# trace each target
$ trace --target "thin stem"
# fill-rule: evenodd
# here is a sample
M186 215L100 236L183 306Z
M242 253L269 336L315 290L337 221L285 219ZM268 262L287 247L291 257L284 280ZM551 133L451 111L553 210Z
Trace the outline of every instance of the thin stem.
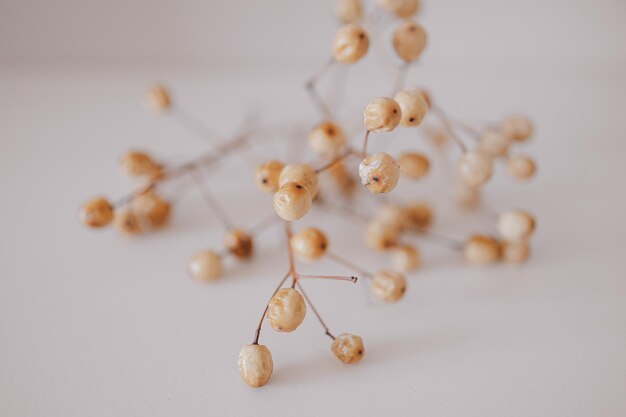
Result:
M284 225L286 237L289 262L289 272L293 279L292 288L294 288L296 284L297 279L297 275L295 270L295 266L293 253L290 242L292 234L291 229L291 223L288 221L283 221Z
M233 223L228 216L226 212L221 205L217 199L212 193L209 188L205 183L198 170L196 169L194 172L194 180L201 195L204 200L208 206L211 210L221 222L226 230L233 229Z
M253 225L251 229L251 233L255 234L263 231L267 228L272 225L279 220L275 213L272 213L266 217L254 225Z
M406 229L410 231L418 232L428 236L441 243L447 248L455 251L459 251L463 249L464 243L457 239L431 231L431 230L414 226L407 226Z
M324 329L325 330L325 334L334 340L335 336L331 333L328 327L325 323L312 303L310 299L299 282L296 284L306 301L309 306L320 323Z
M327 104L326 104L317 90L317 83L326 72L336 63L335 59L331 57L310 79L306 82L305 87L311 99L314 104L318 109L324 118L328 119L332 119L332 114Z
M394 90L392 94L393 96L399 91L404 88L410 64L409 62L405 62L399 66L397 70L396 75L394 86Z
M269 304L274 296L280 289L284 283L290 275L290 272L287 272L278 285L266 305L255 332L255 336L252 344L257 345L259 340L261 328L268 309L269 308Z
M171 114L174 120L178 121L178 124L185 128L197 137L202 140L209 143L214 144L216 143L216 138L222 137L218 133L195 116L183 108L177 105L172 108Z
M467 152L467 148L460 138L458 136L454 130L450 121L440 107L433 105L432 108L433 112L435 113L442 123L454 141L459 147L463 153Z
M371 131L367 130L364 137L363 144L362 153L361 151L362 158L365 158L367 155L367 149L370 132Z
M351 155L354 154L354 150L352 148L348 148L343 154L337 157L325 165L315 170L315 173L319 174L319 173L324 171L330 168L337 163L341 161Z
M349 281L353 283L355 283L358 281L358 277L354 276L332 275L304 275L298 274L298 279L325 279L334 280Z
M351 262L340 256L336 254L331 252L327 252L326 256L333 261L337 263L347 267L357 272L367 278L371 278L374 274L371 273L357 266Z

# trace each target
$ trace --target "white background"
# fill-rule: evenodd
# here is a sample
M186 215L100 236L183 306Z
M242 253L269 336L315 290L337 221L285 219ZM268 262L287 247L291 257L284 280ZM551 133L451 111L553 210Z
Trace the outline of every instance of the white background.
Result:
M336 282L309 282L309 292L334 332L353 332L364 337L367 353L362 363L347 368L331 357L328 341L311 315L296 333L285 335L265 330L261 340L272 350L276 372L265 388L253 391L241 383L235 364L240 347L250 341L263 305L287 265L279 231L268 231L259 238L258 257L244 266L228 263L228 275L211 287L194 283L186 277L185 264L195 250L218 247L223 232L193 191L178 203L170 229L138 239L124 239L109 231L85 231L75 219L81 201L95 193L119 197L131 184L118 173L118 156L129 147L147 148L166 160L181 161L207 148L170 120L147 116L139 104L144 88L155 79L168 81L180 103L224 134L232 134L250 109L260 110L265 124L295 120L311 126L318 119L300 86L326 57L335 26L327 2L264 1L180 2L0 1L0 416L332 415L617 416L626 415L626 286L623 266L626 200L623 189L625 69L624 1L567 2L563 1L429 1L420 17L432 39L422 64L412 72L408 83L426 85L449 112L475 122L497 118L510 111L526 111L537 123L537 136L523 150L537 156L540 175L530 184L513 184L499 166L496 180L486 188L486 201L495 211L519 206L531 210L539 219L530 262L522 267L500 265L485 269L468 268L455 254L416 239L424 255L424 269L409 276L409 290L403 302L390 306L369 305L358 287ZM249 182L252 168L233 158L210 182L236 221L246 227L271 211L270 201ZM425 185L402 184L400 199L425 198L436 207L436 229L458 238L486 227L474 216L460 214L450 207L444 164L433 155L434 171ZM358 126L360 110L369 97L388 94L390 72L378 64L386 55L384 49L350 71L348 110L341 113L342 122ZM301 223L325 226L335 250L371 270L386 265L387 259L364 249L357 225L317 210ZM324 273L351 273L326 261L305 270ZM391 145L425 147L405 134ZM373 149L386 146L384 135L371 141Z

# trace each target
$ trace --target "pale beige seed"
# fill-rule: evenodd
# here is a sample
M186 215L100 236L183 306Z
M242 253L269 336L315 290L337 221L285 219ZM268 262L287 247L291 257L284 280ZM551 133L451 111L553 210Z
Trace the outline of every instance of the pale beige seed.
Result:
M390 227L399 232L402 231L407 224L407 215L404 209L394 204L389 203L381 205L377 210L375 220L379 223Z
M535 221L533 216L528 212L521 210L512 210L502 213L498 217L498 230L502 238L506 241L514 242L526 240L535 231Z
M318 177L316 172L310 165L301 163L290 163L281 170L279 178L279 188L289 182L294 182L305 186L314 198L318 192Z
M121 161L122 170L128 175L133 176L142 176L151 179L155 179L162 175L163 171L162 167L158 164L147 154L143 152L131 151L122 156Z
M481 135L479 145L479 149L488 155L494 157L501 156L507 153L511 140L500 131L493 129L486 129Z
M530 138L534 129L532 121L524 115L509 115L503 119L501 126L501 130L505 136L514 141L524 141Z
M291 237L290 244L294 254L299 260L307 262L312 262L322 257L326 253L328 246L328 241L326 235L318 229L311 227L300 230Z
M402 23L396 28L393 34L393 46L398 56L406 62L412 62L418 58L426 47L427 38L426 33L422 27L415 22L409 20Z
M318 154L327 157L336 157L346 144L346 138L342 129L336 124L330 122L326 122L317 126L309 133L308 142L311 149Z
M399 272L407 272L417 270L421 265L421 256L418 250L414 246L408 245L400 245L402 246L397 246L392 249L392 259L391 261L393 269Z
M188 270L191 277L195 280L204 282L213 281L219 278L222 274L222 263L218 254L212 251L204 251L194 255L188 265Z
M252 236L241 229L235 229L230 231L225 235L224 242L226 249L235 256L240 259L246 259L252 256L254 246Z
M463 208L468 209L474 208L480 200L480 189L467 186L462 182L458 182L454 187L453 191L455 200L458 205Z
M390 155L381 152L369 156L362 160L359 166L359 174L362 184L365 185L372 194L387 193L393 190L396 186L399 179L400 169L398 164Z
M353 364L359 362L363 357L365 353L365 348L361 337L354 335L344 333L336 337L331 345L331 349L335 356L342 362L346 364Z
M147 192L134 198L131 204L132 209L140 218L145 220L153 227L157 228L166 224L169 219L171 209L171 205L165 200L157 195L153 192Z
M391 271L381 271L374 276L370 285L370 288L373 294L380 300L384 302L395 302L402 298L406 291L406 281L403 275L399 273Z
M529 258L530 254L530 244L526 241L521 241L517 242L504 242L502 250L503 252L503 259L508 262L515 263L523 263Z
M422 202L416 202L410 204L404 208L405 216L407 223L407 227L422 229L426 229L432 224L433 218L433 211L431 207L427 204Z
M268 306L267 317L271 327L276 331L281 332L291 332L297 329L304 319L306 314L306 307L304 298L298 291L292 288L282 288L273 296Z
M460 178L468 187L479 187L486 183L491 178L493 167L493 162L491 158L482 151L475 150L466 152L461 158L458 165Z
M497 240L491 237L483 235L473 235L465 242L464 249L464 255L465 259L469 264L476 265L484 265L497 262L501 256L501 245Z
M416 152L406 152L401 154L399 160L400 169L401 173L414 180L420 179L424 177L428 174L430 166L429 159L423 154Z
M403 18L408 18L418 13L419 7L420 9L420 4L419 0L402 0L400 6L396 8L394 12L395 12L396 16Z
M338 161L329 167L328 172L331 179L336 186L343 195L348 198L352 198L356 189L356 181L354 177L349 173L344 162L345 161Z
M405 2L405 0L376 0L376 4L380 7L390 12L394 13L399 9L402 7Z
M144 104L147 109L156 113L161 113L167 111L171 106L171 100L170 95L165 87L161 85L154 85L149 88L145 96Z
M238 366L241 377L245 384L254 388L264 386L269 380L273 371L273 364L271 352L265 345L252 344L243 347L238 358Z
M255 175L255 183L260 190L266 192L276 192L279 187L279 176L284 166L283 163L277 160L272 160L260 165L257 169Z
M401 121L401 126L406 127L414 127L420 125L426 114L429 106L422 91L420 90L404 90L397 93L394 97L394 99L400 107L402 116Z
M273 204L275 211L282 219L290 221L298 220L308 213L312 204L312 196L308 189L302 185L294 182L288 182L281 187L274 195L273 200Z
M528 156L524 155L515 155L511 156L507 159L506 166L507 170L511 176L517 180L523 181L531 178L535 175L536 169L536 165L533 159Z
M135 235L141 233L141 226L139 217L130 209L121 209L115 210L114 217L114 226L116 230L122 234L127 235Z
M371 248L379 251L383 251L394 247L397 243L399 235L399 230L396 228L387 224L384 224L375 220L367 223L364 236L365 243Z
M367 53L369 46L369 38L366 31L360 26L356 24L347 24L339 29L337 32L333 42L332 49L333 57L339 62L346 64L351 64L356 62L360 59Z
M114 215L112 205L104 198L100 197L96 197L83 204L79 211L79 220L86 226L92 228L100 228L106 226L113 221Z
M402 114L400 106L393 98L381 97L370 101L364 110L364 124L367 130L371 132L381 132L392 131L399 125L402 118Z
M334 9L335 15L340 22L346 24L350 23L354 23L361 19L362 13L361 0L337 0Z

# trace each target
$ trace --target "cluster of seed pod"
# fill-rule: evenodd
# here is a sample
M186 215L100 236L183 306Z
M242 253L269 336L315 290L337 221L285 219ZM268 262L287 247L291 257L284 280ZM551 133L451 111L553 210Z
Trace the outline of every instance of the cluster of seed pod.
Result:
M421 201L405 204L393 203L387 194L394 190L400 180L419 181L425 178L431 169L431 159L421 151L405 150L394 156L385 152L367 153L370 138L387 132L414 129L438 147L452 143L462 152L457 164L455 196L458 205L468 208L475 207L480 200L480 191L492 176L494 162L503 160L510 175L519 181L532 178L536 170L534 161L529 156L511 153L512 146L527 141L533 132L533 125L525 116L508 116L498 123L477 127L449 117L425 88L408 88L404 86L407 71L421 56L427 45L427 33L413 18L421 8L418 0L376 0L371 13L367 14L361 0L337 0L335 12L342 25L337 31L330 48L331 58L306 82L306 88L322 119L308 132L307 142L317 159L315 164L271 159L259 164L254 173L254 182L259 190L271 194L273 207L285 230L289 267L264 309L252 342L240 351L238 365L243 382L252 387L261 387L269 381L274 367L270 350L259 342L262 325L266 320L275 332L293 332L301 325L308 310L312 312L332 341L330 350L342 363L353 364L363 359L365 348L361 337L346 333L334 336L305 292L301 280L322 279L357 282L356 276L324 275L303 275L297 272L296 262L314 262L324 257L349 269L367 281L372 296L381 302L394 303L405 295L407 287L406 275L418 269L423 262L419 249L408 242L407 235L432 235L445 240L472 265L490 264L502 259L517 263L525 261L530 254L529 241L535 227L535 219L525 210L506 211L492 218L498 236L475 234L464 240L448 238L432 230L434 214L432 207ZM394 26L389 44L399 61L392 97L373 98L363 109L364 136L359 136L355 147L317 89L317 84L334 65L353 65L367 55L372 43L367 27L374 24L381 15L386 15ZM146 183L137 191L113 203L99 197L85 204L80 211L81 222L90 227L101 227L113 222L124 234L134 234L164 225L170 212L170 204L156 192L162 182L181 175L197 175L199 167L207 167L218 157L241 150L242 139L237 139L221 145L208 154L181 165L170 167L141 152L130 152L122 158L122 166L127 173L144 179ZM329 239L321 229L310 227L292 233L293 223L305 217L316 203L324 204L321 175L327 175L335 185L348 210L353 210L354 196L360 192L374 197L377 212L364 220L364 240L369 249L391 253L391 266L373 273L329 250ZM255 243L254 231L235 227L227 220L223 251L208 250L195 254L187 267L191 277L199 281L213 281L223 275L222 259L226 254L241 260L251 259ZM154 86L146 95L146 105L154 112L174 115L176 109L169 93L161 86ZM206 189L203 197L218 216L224 216L224 211ZM426 120L437 122L435 126L424 126ZM359 179L363 187L356 187Z

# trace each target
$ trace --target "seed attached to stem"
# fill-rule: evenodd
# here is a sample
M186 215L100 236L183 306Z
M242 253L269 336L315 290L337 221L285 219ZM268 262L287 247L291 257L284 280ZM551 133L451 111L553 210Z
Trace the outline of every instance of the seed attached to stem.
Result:
M390 155L381 152L369 156L362 160L359 166L359 174L362 184L365 185L372 194L387 193L395 188L399 180L400 168L398 164Z
M114 226L117 231L124 235L135 235L141 233L141 226L139 217L130 209L119 209L115 210L114 219Z
M513 242L524 241L534 232L535 226L535 220L531 214L522 210L510 210L499 215L498 220L498 230L502 238L506 241Z
M469 187L479 187L483 185L491 178L493 166L493 163L490 157L481 151L474 150L465 153L459 161L459 174L462 181Z
M279 177L279 187L281 187L287 183L294 182L302 185L307 188L314 198L318 192L318 176L314 169L309 164L295 163L289 163L281 171Z
M507 170L511 176L517 180L523 181L527 180L531 178L535 175L536 169L536 165L533 159L528 156L524 155L515 155L511 156L507 159L506 166Z
M291 332L297 329L304 320L306 313L306 306L304 298L296 289L290 288L282 288L273 296L269 304L267 312L267 317L271 327L276 331L281 332Z
M492 264L500 260L501 254L501 245L497 240L491 237L483 235L473 235L466 242L463 250L465 259L469 264L480 265Z
M374 276L370 287L373 294L379 299L384 302L389 302L387 303L395 302L402 298L406 291L406 281L403 275L399 273L391 271L381 271Z
M332 49L333 57L339 62L346 64L351 64L356 62L362 58L368 51L369 47L369 38L367 32L360 26L356 24L347 24L339 29L337 32L333 42Z
M420 179L424 177L429 173L430 163L426 156L420 153L414 152L406 152L401 154L399 160L400 169L401 173L414 180Z
M533 132L534 128L531 120L525 116L521 115L509 115L502 120L501 129L504 135L508 137L511 140L519 142L525 141L530 138Z
M86 226L92 228L100 228L106 226L113 221L114 214L112 205L105 198L97 197L86 202L81 208L79 212L79 220Z
M326 122L317 126L309 133L308 140L309 146L318 154L325 157L330 158L336 157L345 145L346 139L342 129L336 124L330 122Z
M337 0L335 6L335 15L340 22L345 24L357 22L362 16L361 0Z
M236 229L231 231L226 234L224 239L224 243L228 251L232 254L241 259L246 259L252 256L254 247L253 242L252 236L241 229Z
M271 160L259 166L256 171L255 176L255 183L260 190L266 192L276 192L279 187L279 179L280 173L284 167L283 163L277 160Z
M428 110L429 106L428 102L426 101L424 93L420 90L406 90L396 93L394 99L400 107L402 115L401 122L401 126L406 127L414 127L420 125Z
M240 352L238 359L238 365L241 377L245 384L254 388L264 386L269 380L273 371L273 364L271 352L265 345L252 344L244 346Z
M400 106L393 98L381 97L370 101L364 110L364 124L366 129L371 132L385 132L394 130L399 125L402 118L402 112Z
M275 211L282 219L290 221L298 220L306 215L310 210L312 203L312 195L306 187L296 182L288 182L281 187L274 195L273 200L273 204Z
M393 269L399 272L409 272L418 269L421 265L421 257L419 251L414 247L410 245L400 245L402 246L397 246L392 249L392 263Z
M189 263L188 269L190 275L194 280L207 282L217 280L222 274L222 265L220 257L214 251L206 251L195 254Z
M412 62L418 58L426 47L427 39L426 33L422 27L415 22L408 20L398 26L393 33L393 46L398 56L406 62Z
M331 344L331 349L335 356L342 362L346 364L353 364L359 362L363 357L365 353L365 348L361 337L354 335L344 333L336 337Z
M293 235L290 242L294 255L300 260L307 262L311 262L319 259L325 254L328 248L328 241L324 233L318 229L311 227L299 231Z
M165 87L157 84L150 87L146 94L145 98L144 103L147 109L156 113L162 113L168 110L171 106L171 100L170 95Z

